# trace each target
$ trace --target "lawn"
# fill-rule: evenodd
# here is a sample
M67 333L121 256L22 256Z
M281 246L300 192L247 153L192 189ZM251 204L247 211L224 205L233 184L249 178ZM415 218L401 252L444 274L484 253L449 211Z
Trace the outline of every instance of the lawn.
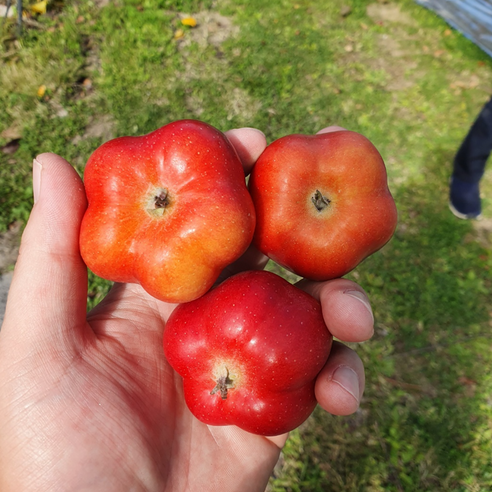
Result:
M74 1L51 0L46 14L29 14L19 39L12 19L1 24L0 75L0 241L26 221L32 204L31 161L38 152L53 151L65 156L81 173L89 154L104 141L115 136L143 134L178 118L198 118L223 130L247 125L263 129L269 141L290 133L313 133L332 123L363 133L377 146L386 161L391 189L399 210L399 224L393 240L349 275L369 292L375 315L375 335L371 341L353 345L366 365L367 389L360 410L351 417L334 417L319 411L292 435L268 487L273 491L472 491L492 491L492 389L491 320L492 172L486 173L482 184L484 221L461 222L448 211L447 194L453 155L482 105L492 95L492 60L432 13L409 0L275 0L156 0ZM104 294L108 285L91 275L89 305L94 305ZM197 19L197 27L182 25L186 15Z

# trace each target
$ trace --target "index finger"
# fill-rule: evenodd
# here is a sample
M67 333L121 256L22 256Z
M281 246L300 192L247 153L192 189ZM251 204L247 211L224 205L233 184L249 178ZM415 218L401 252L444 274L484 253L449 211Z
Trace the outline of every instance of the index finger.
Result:
M225 134L231 143L235 148L242 162L246 176L250 173L256 161L267 146L266 137L260 130L253 128L242 128L238 129L233 129L225 132Z
M370 339L374 332L374 319L369 300L363 289L354 282L343 278L322 282L315 282L304 279L295 284L321 302L324 321L329 331L337 338L346 342L359 342Z

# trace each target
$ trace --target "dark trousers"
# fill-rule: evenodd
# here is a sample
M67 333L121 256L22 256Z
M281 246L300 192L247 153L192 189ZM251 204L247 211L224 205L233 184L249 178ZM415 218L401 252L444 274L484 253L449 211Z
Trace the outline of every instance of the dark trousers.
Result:
M453 176L464 182L473 183L478 183L483 175L488 158L492 151L492 97L483 108L470 129L455 157L453 169Z

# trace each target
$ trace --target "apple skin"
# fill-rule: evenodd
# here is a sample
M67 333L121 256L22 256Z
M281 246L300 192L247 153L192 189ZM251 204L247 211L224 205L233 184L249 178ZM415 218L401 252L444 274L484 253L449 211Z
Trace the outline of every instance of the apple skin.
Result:
M84 177L88 206L81 225L80 246L82 256L89 269L101 277L117 282L138 283L150 294L160 300L175 303L190 301L202 295L210 289L223 269L243 254L252 241L255 224L255 210L246 186L244 172L237 153L224 134L210 125L194 120L181 120L169 124L144 136L118 138L105 143L92 154L85 168Z
M291 431L307 419L317 405L314 390L316 377L324 366L331 350L332 337L325 325L319 302L312 297L273 273L262 271L247 271L231 277L199 299L179 306L174 310L165 327L163 341L165 355L170 364L183 379L185 401L191 412L202 422L214 426L235 425L251 433L268 436L278 435Z
M387 183L386 169L382 158L372 143L365 137L355 132L345 130L313 135L289 135L275 141L266 148L255 165L249 181L249 189L255 205L257 221L254 243L264 254L285 268L303 277L318 281L341 277L349 272L367 257L377 251L391 239L397 224L397 209Z

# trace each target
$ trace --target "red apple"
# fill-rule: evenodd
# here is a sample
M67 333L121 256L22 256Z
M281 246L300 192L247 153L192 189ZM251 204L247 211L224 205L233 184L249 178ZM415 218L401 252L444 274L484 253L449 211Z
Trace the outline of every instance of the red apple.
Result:
M257 220L254 242L261 251L277 263L299 275L314 280L321 281L343 276L390 240L397 224L397 209L388 187L386 169L380 154L368 139L357 133L349 131L337 131L313 136L291 135L278 139L268 146L257 162L250 177L249 186L256 210Z
M194 120L184 120L171 123L145 136L118 138L105 143L92 154L85 169L84 180L89 205L82 222L80 237L81 254L88 267L99 276L117 282L139 283L154 297L169 302L187 302L204 294L213 285L222 269L242 255L251 242L255 225L255 211L245 183L244 171L236 151L225 136L212 126Z

